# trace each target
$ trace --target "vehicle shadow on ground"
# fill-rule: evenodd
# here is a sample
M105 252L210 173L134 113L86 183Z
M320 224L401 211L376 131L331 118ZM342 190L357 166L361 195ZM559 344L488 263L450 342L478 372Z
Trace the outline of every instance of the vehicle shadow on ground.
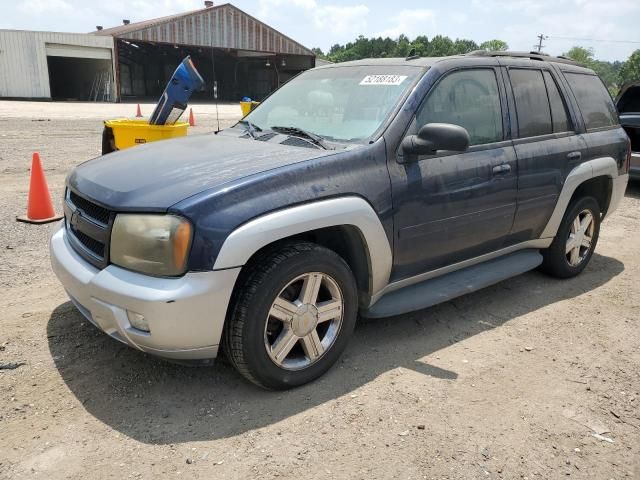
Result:
M124 346L96 329L67 301L52 312L47 328L50 350L60 375L87 411L114 429L139 441L152 444L164 444L206 440L229 437L270 425L353 391L391 370L402 367L448 382L456 381L458 373L428 364L424 357L482 332L501 327L506 323L551 304L591 292L609 281L625 269L619 260L595 254L587 269L577 278L564 281L553 279L534 271L435 307L397 317L375 320L360 320L353 337L342 359L325 376L310 384L288 392L271 392L262 390L245 381L227 364L219 362L213 367L186 367L165 362ZM527 345L526 335L520 345Z

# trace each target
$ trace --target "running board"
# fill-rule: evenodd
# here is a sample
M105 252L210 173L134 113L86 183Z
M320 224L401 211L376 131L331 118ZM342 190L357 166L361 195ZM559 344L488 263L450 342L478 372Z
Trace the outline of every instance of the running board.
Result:
M384 296L369 309L361 311L360 316L368 318L377 318L398 315L426 308L478 290L534 269L541 264L543 259L538 250L528 249L509 254L499 258L456 271L391 292Z

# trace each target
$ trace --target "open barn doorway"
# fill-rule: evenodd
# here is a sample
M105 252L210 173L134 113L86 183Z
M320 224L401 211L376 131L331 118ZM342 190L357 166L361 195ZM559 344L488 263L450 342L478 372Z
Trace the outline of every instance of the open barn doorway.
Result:
M112 80L111 73L111 62L107 60L60 57L47 57L51 95L51 99L58 100L99 101L111 101L110 93Z
M46 49L50 91L51 98L55 100L102 101L112 101L114 89L113 80L113 67L110 49L77 46L75 45L47 44Z

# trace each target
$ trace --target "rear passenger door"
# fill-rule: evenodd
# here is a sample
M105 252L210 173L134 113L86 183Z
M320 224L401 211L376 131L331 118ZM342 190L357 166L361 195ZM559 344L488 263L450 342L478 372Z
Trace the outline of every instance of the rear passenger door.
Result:
M510 91L511 105L515 108L511 116L513 137L518 169L518 182L517 207L513 226L507 244L513 244L539 238L555 207L565 179L569 172L587 156L587 146L582 136L578 134L569 114L568 103L564 97L554 72L547 68L506 67L505 74L511 86Z

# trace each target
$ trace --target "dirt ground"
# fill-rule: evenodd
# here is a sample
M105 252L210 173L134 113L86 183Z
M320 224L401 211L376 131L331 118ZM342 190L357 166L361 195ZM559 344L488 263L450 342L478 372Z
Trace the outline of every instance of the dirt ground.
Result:
M19 368L0 370L0 479L197 478L491 479L582 478L611 479L640 478L640 185L631 185L619 210L603 224L598 249L586 271L574 280L560 281L532 272L462 298L412 314L377 321L360 321L346 354L328 374L312 384L287 392L266 392L246 382L224 362L208 368L188 368L164 362L127 348L93 328L70 303L49 267L47 237L53 227L25 225L14 221L26 208L31 152L39 150L56 205L60 206L65 174L75 165L99 154L102 119L134 114L136 105L0 102L0 309L0 365L17 364ZM216 117L213 105L193 105L198 125L191 134L213 130ZM220 106L221 124L226 126L241 114L236 104ZM153 106L141 106L147 116Z

